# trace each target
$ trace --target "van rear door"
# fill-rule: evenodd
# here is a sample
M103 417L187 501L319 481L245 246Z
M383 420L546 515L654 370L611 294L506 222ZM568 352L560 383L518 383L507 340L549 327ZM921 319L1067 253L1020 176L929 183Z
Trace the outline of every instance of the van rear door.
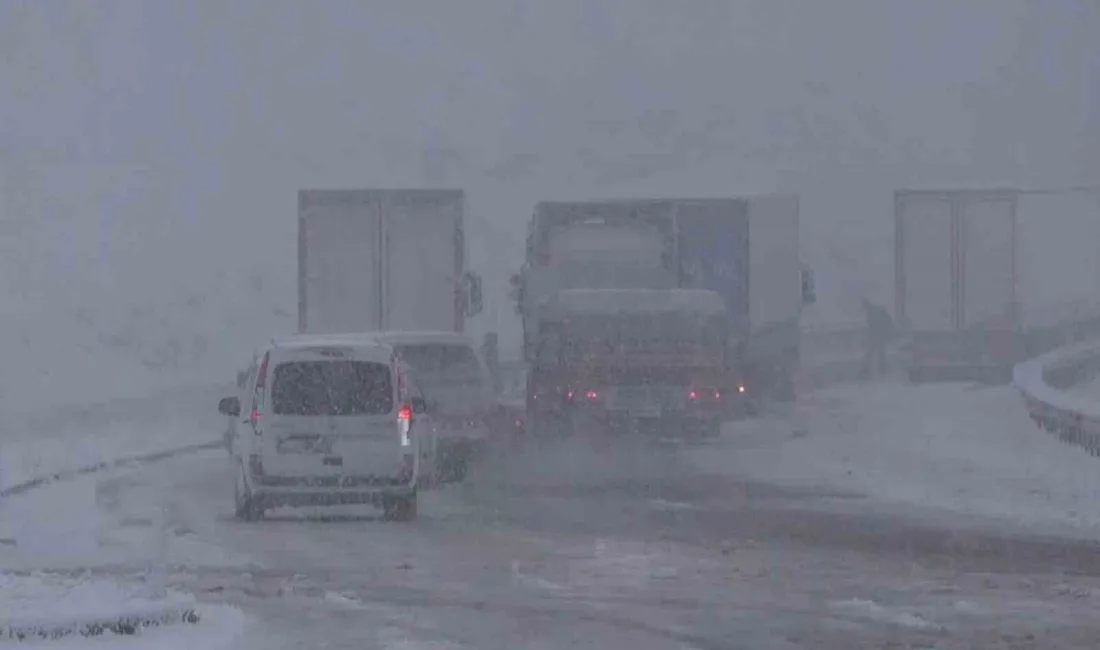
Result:
M263 470L268 475L298 477L341 477L345 479L387 479L397 477L406 468L404 455L412 451L398 428L396 379L389 364L373 358L356 356L354 348L320 348L294 351L276 356L269 382L269 397L263 425Z

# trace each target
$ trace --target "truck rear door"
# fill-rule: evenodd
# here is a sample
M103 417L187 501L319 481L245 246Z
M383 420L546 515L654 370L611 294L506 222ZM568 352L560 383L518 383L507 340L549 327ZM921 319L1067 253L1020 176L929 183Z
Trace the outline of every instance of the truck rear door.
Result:
M332 190L303 190L299 194L299 332L334 333L381 329L379 269L382 254L378 205L369 192Z
M386 317L382 329L462 331L464 318L462 297L463 249L462 222L464 195L460 190L412 190L386 193L382 206L388 262L385 270L385 291Z
M897 269L896 284L898 317L914 332L937 332L955 329L954 307L955 297L953 272L955 252L951 200L946 196L921 193L898 193L895 198L896 254Z
M962 328L1011 329L1012 304L1015 299L1014 253L1015 249L1015 201L1009 196L975 194L962 198L957 203L959 231L960 237L958 268L961 279L958 322Z

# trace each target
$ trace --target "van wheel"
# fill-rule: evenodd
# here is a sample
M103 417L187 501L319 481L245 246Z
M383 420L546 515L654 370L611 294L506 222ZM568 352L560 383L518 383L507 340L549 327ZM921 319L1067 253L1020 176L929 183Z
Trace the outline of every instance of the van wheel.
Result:
M243 466L237 470L234 488L234 494L235 516L239 519L245 521L257 521L263 517L263 510L260 506L248 487L245 478Z
M415 493L407 497L387 497L383 499L383 518L388 521L411 521L417 517L417 495Z

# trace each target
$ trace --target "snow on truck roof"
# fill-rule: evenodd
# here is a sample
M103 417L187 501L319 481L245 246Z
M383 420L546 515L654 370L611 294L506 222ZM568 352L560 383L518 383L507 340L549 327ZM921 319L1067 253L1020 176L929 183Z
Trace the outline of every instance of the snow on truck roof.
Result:
M468 335L460 333L447 331L418 330L394 330L371 333L372 337L381 342L390 345L429 344L442 344L463 345L474 347L474 340Z
M664 312L697 313L705 315L725 314L725 303L721 296L713 291L698 289L677 289L665 290L643 289L571 289L557 292L543 301L543 305L560 311L590 314L645 313Z

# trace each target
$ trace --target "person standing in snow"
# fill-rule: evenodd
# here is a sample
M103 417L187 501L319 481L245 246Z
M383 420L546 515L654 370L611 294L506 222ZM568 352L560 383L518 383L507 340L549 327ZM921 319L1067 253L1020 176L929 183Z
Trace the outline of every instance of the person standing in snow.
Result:
M867 331L865 341L865 351L861 373L861 377L866 378L878 374L885 374L887 370L887 364L886 347L893 334L893 320L887 310L864 297L862 303L867 323Z

